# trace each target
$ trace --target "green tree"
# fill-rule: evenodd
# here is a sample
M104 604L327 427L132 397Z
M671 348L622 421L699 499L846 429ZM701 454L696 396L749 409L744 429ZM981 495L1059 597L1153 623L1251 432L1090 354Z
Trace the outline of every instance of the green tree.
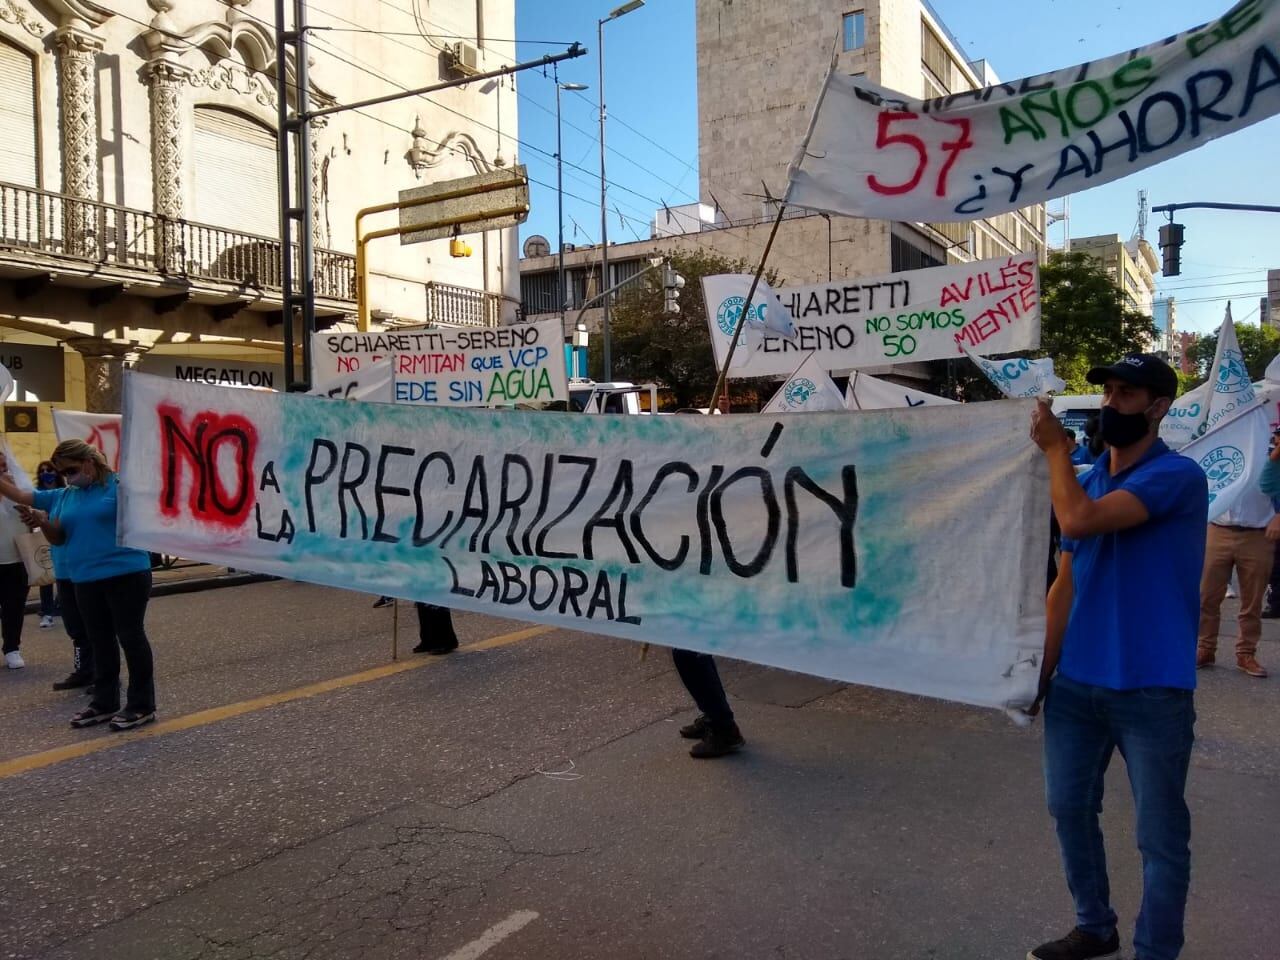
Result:
M704 407L709 403L718 375L712 351L701 284L702 276L727 273L751 273L755 266L744 262L730 260L705 251L669 254L673 267L687 281L680 298L680 314L664 316L661 272L656 270L627 290L611 310L613 374L616 378L638 382L653 382L666 389L677 408ZM768 380L730 380L730 392L734 405L759 403L759 395L768 389ZM597 377L602 369L602 354L593 350L592 369ZM777 279L766 274L771 283Z
M1158 332L1151 318L1127 307L1116 282L1097 258L1083 252L1053 252L1041 269L1041 348L1013 356L1046 356L1054 359L1055 371L1066 383L1071 394L1097 391L1084 379L1090 368L1109 363L1126 354L1150 350ZM947 361L945 370L938 371L939 387L943 393L970 400L989 399L999 395L972 362Z
M1280 353L1280 332L1273 328L1236 323L1235 330L1240 349L1251 380L1256 382L1262 378L1267 365ZM1210 374L1210 370L1217 348L1217 333L1199 336L1188 350L1188 355L1197 371L1199 382L1204 382Z

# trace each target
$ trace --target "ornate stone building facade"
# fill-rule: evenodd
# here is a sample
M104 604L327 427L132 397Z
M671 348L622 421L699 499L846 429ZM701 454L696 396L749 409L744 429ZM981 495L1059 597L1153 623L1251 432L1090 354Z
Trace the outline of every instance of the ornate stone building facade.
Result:
M0 74L7 100L0 107L0 343L6 356L55 347L64 357L62 383L19 377L18 402L110 407L124 366L142 356L188 356L200 362L280 364L282 331L279 282L276 71L293 80L294 63L276 57L273 0L116 0L109 7L87 0L0 0ZM329 117L312 125L309 178L315 203L310 228L315 244L318 313L323 324L344 323L355 313L353 265L355 212L394 199L399 189L480 172L514 159L516 99L509 86L477 84ZM441 0L415 15L407 6L332 0L310 11L310 108L364 99L457 76L457 42L474 49L480 70L514 61L514 0ZM476 256L451 259L447 240L411 247L371 246L370 304L385 324L425 322L444 291L475 311L455 315L478 323L513 320L520 290L515 230L471 237ZM52 429L47 410L41 410L40 431Z

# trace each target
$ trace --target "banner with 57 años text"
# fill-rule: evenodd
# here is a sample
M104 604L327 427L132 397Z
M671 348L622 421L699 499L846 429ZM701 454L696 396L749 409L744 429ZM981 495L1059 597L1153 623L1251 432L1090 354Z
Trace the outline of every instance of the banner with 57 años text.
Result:
M1034 696L1043 641L1043 568L1048 553L1047 476L1027 433L1031 403L1016 401L923 409L788 416L619 416L512 410L429 409L233 390L132 374L127 377L121 534L128 545L301 580L712 653L822 676L995 707L1022 706Z
M970 220L1024 208L1128 176L1280 112L1280 0L1240 0L1218 19L1143 47L1070 68L929 99L915 99L840 71L834 61L819 96L807 135L790 170L787 203L853 216L924 222Z
M1039 272L1035 254L1019 254L1012 257L773 290L761 284L752 300L751 323L745 325L728 371L731 377L789 376L808 353L820 369L831 371L915 361L961 357L960 342L986 353L1009 353L1036 348L1040 341ZM729 274L702 278L710 336L717 365L722 367L752 279L749 275ZM788 313L794 324L795 336L780 335L771 315Z

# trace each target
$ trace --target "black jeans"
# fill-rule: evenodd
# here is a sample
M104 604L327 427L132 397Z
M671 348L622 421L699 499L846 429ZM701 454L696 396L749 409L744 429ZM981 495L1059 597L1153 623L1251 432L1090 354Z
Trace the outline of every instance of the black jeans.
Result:
M733 723L734 717L717 670L714 659L711 655L680 649L672 649L673 662L682 681L701 713L707 716L713 727L722 728Z
M40 601L39 612L41 616L56 616L59 612L53 584L47 584L39 587L39 593Z
M58 607L61 612L64 630L73 642L73 672L94 675L94 660L92 648L89 642L84 623L76 598L74 585L70 580L60 579L56 581Z
M19 650L25 615L25 608L28 591L28 574L23 562L0 564L0 636L3 642L3 650L5 654Z
M153 654L144 630L144 618L152 583L151 570L74 584L75 597L93 650L95 677L92 707L106 711L118 709L119 702L120 649L123 649L129 672L126 709L147 713L155 711Z
M419 625L419 639L422 644L428 646L446 646L457 641L449 608L419 602L415 602Z

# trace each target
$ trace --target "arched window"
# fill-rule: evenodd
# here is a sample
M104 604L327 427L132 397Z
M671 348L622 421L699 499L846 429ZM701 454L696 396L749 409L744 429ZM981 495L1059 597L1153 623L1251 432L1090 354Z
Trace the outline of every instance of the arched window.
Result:
M0 40L0 88L3 92L0 102L0 181L26 186L38 186L38 140L34 57L8 42Z
M194 220L236 231L274 237L279 235L277 144L275 133L269 128L241 114L214 107L196 107L193 146L194 160Z

